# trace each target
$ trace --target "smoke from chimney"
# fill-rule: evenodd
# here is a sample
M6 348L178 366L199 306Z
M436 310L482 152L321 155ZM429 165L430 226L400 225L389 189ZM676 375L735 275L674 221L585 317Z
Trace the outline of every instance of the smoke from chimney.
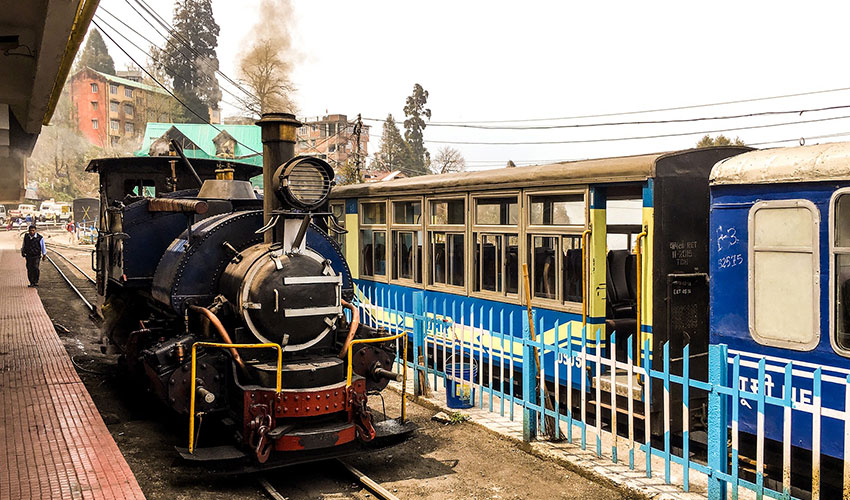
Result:
M293 48L290 31L294 18L293 7L290 0L261 0L257 17L258 21L243 44L246 49L239 57L239 78L257 98L249 98L244 108L255 115L272 112L281 112L296 113L294 99L295 87L291 84L290 76L294 65L300 58L298 51Z

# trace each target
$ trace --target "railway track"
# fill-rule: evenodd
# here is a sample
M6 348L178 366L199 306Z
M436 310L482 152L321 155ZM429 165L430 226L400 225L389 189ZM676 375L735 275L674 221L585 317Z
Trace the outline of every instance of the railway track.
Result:
M399 500L399 498L375 481L356 468L341 459L337 459L336 462L373 495L378 498L385 500ZM280 493L271 483L268 479L261 477L258 481L271 499L276 500L287 500L288 497Z
M96 313L96 307L93 302L95 293L94 287L96 282L92 277L83 270L67 256L56 250L55 245L46 245L49 251L46 257L48 261L56 270L65 283L69 286L79 299L84 303L91 313ZM61 266L50 256L52 254L60 258L59 262L63 262L63 266ZM72 271L76 271L80 276L78 276ZM61 268L65 265L65 271Z

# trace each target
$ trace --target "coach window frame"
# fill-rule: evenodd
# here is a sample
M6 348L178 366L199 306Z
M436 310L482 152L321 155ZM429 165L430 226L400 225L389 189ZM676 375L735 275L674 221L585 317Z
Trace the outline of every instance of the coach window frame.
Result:
M506 303L520 304L523 289L522 266L525 247L523 235L523 207L521 190L510 190L506 191L492 191L474 192L470 194L469 203L471 208L468 212L470 220L466 223L470 227L469 246L469 268L468 273L470 295ZM500 271L502 276L501 291L484 290L481 284L482 277L481 268L482 262L476 259L479 243L478 236L498 236L502 237L501 248L501 267ZM478 216L478 205L480 200L506 199L511 197L516 201L517 213L516 224L485 224L479 223ZM508 243L511 236L516 237L517 241L517 293L511 293L507 292L507 255Z
M441 291L449 293L468 295L470 287L469 272L469 219L468 215L469 205L469 197L467 192L462 192L436 196L426 197L423 214L425 218L425 267L423 271L423 279L426 289ZM439 283L435 282L434 255L434 248L433 238L435 234L445 234L445 243L447 250L449 245L449 235L462 235L464 239L463 246L463 263L461 267L463 271L463 285L455 285L449 284L450 277L449 270L448 251L446 253L445 268L446 283ZM444 202L453 200L462 200L464 204L464 219L462 224L432 224L432 207L434 203Z
M541 189L526 189L523 194L523 226L525 237L525 260L528 264L530 293L532 305L574 313L581 313L582 307L581 301L564 301L563 263L562 252L565 238L578 239L581 246L581 234L589 225L589 190L587 185L577 185L556 189L549 188ZM561 196L564 195L581 195L583 204L583 224L532 224L532 208L531 197L542 196ZM554 237L557 244L555 250L556 261L555 280L554 286L555 292L555 297L551 298L535 296L535 289L534 284L535 274L534 237ZM582 276L582 288L587 286L586 279L585 272Z
M388 237L387 208L388 202L387 198L380 198L378 199L364 199L358 202L359 231L358 266L360 276L365 277L372 281L388 283L389 275L388 259L390 258L388 248ZM384 233L384 274L375 274L375 251L376 245L374 236L376 231ZM384 223L364 223L366 212L364 206L370 204L384 204ZM363 267L364 257L364 245L365 241L364 234L365 231L372 231L372 237L370 241L372 245L372 268L373 274L366 274Z
M836 291L836 257L839 255L850 255L850 246L842 247L837 252L836 239L836 228L838 221L836 211L836 205L839 198L843 195L850 197L850 187L846 187L835 190L830 199L828 216L829 224L828 236L829 238L829 261L828 265L829 279L829 335L831 347L839 355L845 357L850 357L850 349L843 348L837 344L836 338L838 334L837 313L838 313Z
M816 348L819 343L821 334L820 323L820 261L819 244L820 212L812 201L805 199L781 199L779 200L764 200L754 203L748 213L747 223L748 245L747 283L748 303L748 328L751 338L758 344L772 347L802 351L810 351ZM812 305L813 310L812 321L812 339L804 343L787 341L762 336L757 331L755 325L755 262L755 252L810 253L799 246L790 246L760 245L758 249L755 240L755 219L759 209L806 208L811 215L812 233L811 251L812 257Z
M426 280L424 262L428 244L426 240L425 224L425 201L423 196L406 196L402 197L389 199L388 216L389 233L390 239L388 245L391 257L391 266L388 274L391 283L412 287L422 288ZM413 233L414 241L414 252L412 265L413 273L413 278L406 278L394 277L400 274L400 252L397 252L398 238L401 233ZM402 222L396 222L396 205L404 203L419 203L419 222L410 224ZM417 255L415 249L418 238L422 248L421 258ZM417 271L419 280L417 282Z

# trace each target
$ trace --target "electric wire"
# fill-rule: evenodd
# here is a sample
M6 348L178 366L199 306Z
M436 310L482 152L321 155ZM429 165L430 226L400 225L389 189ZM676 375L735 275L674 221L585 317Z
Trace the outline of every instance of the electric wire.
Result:
M775 111L767 111L721 116L651 120L591 123L585 124L574 124L527 126L489 126L466 124L427 123L427 127L441 127L466 128L484 130L539 130L570 129L615 126L627 126L661 124L690 123L708 121L727 120L765 116L778 116L792 114L801 115L808 113L849 109L850 105L836 105L816 108ZM386 121L372 118L363 118L363 120L382 122Z
M478 141L457 141L435 140L425 140L424 143L439 144L466 145L536 145L559 144L582 144L612 142L688 136L728 132L733 131L750 130L831 121L850 118L850 114L842 116L798 121L725 128L709 130L647 135L624 137L575 140L537 141L496 141L492 142Z
M155 82L180 104L204 123L209 125L219 132L224 131L217 127L192 109L146 69L140 65L137 61L100 26L96 20L92 20L92 23L114 44L137 66L150 78ZM236 142L257 155L261 155L262 153L237 140Z
M703 108L772 100L782 99L805 96L840 92L850 90L850 86L841 88L827 89L763 97L742 99L710 103L680 106L628 111L560 117L517 119L479 120L453 121L434 122L436 123L445 124L469 124L492 123L514 123L548 121L571 120L643 114Z
M178 72L171 66L166 64L149 52L145 50L128 38L128 36L117 29L97 14L95 14L95 18L111 29L143 54L147 56L155 63L174 72L174 77L188 83L186 79L178 74ZM239 96L223 87L220 87L220 89L237 100L241 104L237 105L229 102L222 99L221 101L237 109L247 107L249 103ZM158 50L163 50L147 38L115 16L104 9L100 9L110 15L127 28L150 44L154 48Z
M198 57L203 57L182 35L178 33L176 29L163 18L144 0L133 0L171 35L191 51ZM253 99L258 100L257 96L243 87L233 79L218 69L214 71L231 84ZM130 0L125 0L126 3L130 4Z
M161 87L164 89L184 107L197 117L203 121L202 117L189 108L159 81L151 75L148 71L143 69L112 37L109 37L110 41L117 45L122 52L126 55L138 66L145 71L146 74ZM340 130L335 134L329 136L314 146L305 142L305 146L320 154L327 154L327 152L322 152L318 147L333 138L338 136L354 123L346 121L346 127ZM147 55L153 59L153 56L137 45L125 35L104 20L100 16L94 16L102 23L118 34L142 53ZM261 153L239 141L236 142L259 156ZM154 47L162 51L162 49L134 30L133 31L150 43ZM217 130L222 131L207 120L203 122L212 126ZM240 98L231 92L227 93L231 95L242 102ZM239 107L225 101L221 101L235 107ZM337 160L330 158L334 163L339 164ZM101 31L103 31L102 27L98 26ZM113 17L117 17L109 13ZM128 25L127 27L132 30ZM228 91L223 88L222 90ZM122 22L125 26L127 25Z

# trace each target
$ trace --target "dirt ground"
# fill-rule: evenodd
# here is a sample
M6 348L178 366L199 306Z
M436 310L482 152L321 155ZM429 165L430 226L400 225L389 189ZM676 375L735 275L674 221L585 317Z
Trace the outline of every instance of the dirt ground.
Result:
M593 482L556 464L541 460L520 450L513 444L470 423L446 425L431 420L434 411L415 404L408 404L408 417L420 427L412 438L396 446L345 459L400 498L446 499L622 499L620 491ZM88 317L87 310L46 261L42 268L40 295L50 317L65 330L60 335L95 403L148 499L268 499L256 476L211 477L187 466L176 457L174 446L186 446L187 421L169 412L143 391L128 384L117 363L117 356L101 354L98 328ZM372 499L372 495L364 489L336 462L328 461L265 472L264 477L284 496L291 499ZM84 270L90 269L90 249L76 251L56 247L60 252L72 258ZM399 415L400 396L390 391L384 391L388 415ZM371 405L380 412L380 400L374 398ZM78 275L68 265L62 271ZM94 296L93 291L84 291L90 301Z

